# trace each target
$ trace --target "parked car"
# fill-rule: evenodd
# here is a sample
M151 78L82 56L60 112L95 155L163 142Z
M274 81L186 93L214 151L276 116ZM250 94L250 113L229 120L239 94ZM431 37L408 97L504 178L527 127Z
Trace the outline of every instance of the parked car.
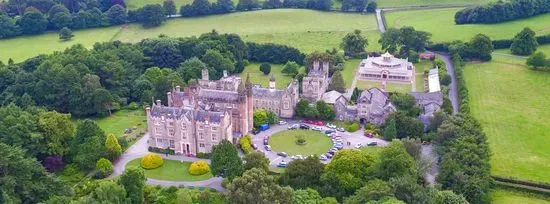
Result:
M279 121L279 125L284 125L288 123L285 121Z
M358 149L363 147L364 146L360 143L359 143L355 145L355 149L356 147Z
M318 158L322 161L325 161L329 159L324 155L322 155Z
M292 130L295 129L300 128L300 125L298 124L294 124L290 126L286 129Z
M324 154L328 159L332 159L333 158L333 154L327 153L325 154Z
M261 131L258 129L256 129L252 131L252 134L255 135L259 134Z
M259 129L262 131L264 131L270 128L269 124L263 124L261 125L260 125Z
M366 145L369 146L377 146L377 142L370 142Z
M316 131L322 131L322 128L320 127L313 127L312 129Z
M271 151L271 149L270 145L265 145L264 147L266 151Z
M341 132L345 132L344 128L337 128L337 131Z
M288 156L287 153L283 152L278 152L277 154L278 156L287 157Z
M325 130L325 134L330 134L335 132L335 130L329 129L327 130Z
M259 147L255 144L251 144L251 147L255 150L259 149L257 148Z
M310 129L310 126L305 124L300 124L300 129Z
M365 136L369 138L373 138L375 136L373 134L369 132L370 133L364 133L364 137Z
M280 162L279 163L277 166L278 167L287 167L287 162L283 160Z

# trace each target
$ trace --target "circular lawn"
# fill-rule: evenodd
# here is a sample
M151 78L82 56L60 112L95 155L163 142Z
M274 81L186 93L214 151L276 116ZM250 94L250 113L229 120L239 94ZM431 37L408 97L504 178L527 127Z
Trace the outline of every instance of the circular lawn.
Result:
M174 181L199 181L206 180L213 177L211 172L201 175L196 176L189 174L188 170L191 164L190 162L183 162L174 160L170 160L164 159L164 163L161 167L154 169L147 170L142 168L145 172L145 176L152 179ZM126 168L131 166L135 166L141 168L140 164L141 158L139 158L131 161L126 164Z
M331 138L324 134L320 132L311 130L286 130L274 134L271 136L268 142L271 147L273 151L280 152L285 152L289 155L301 155L306 157L312 155L320 155L325 153L331 148L333 144ZM298 144L297 139L305 139L304 144Z

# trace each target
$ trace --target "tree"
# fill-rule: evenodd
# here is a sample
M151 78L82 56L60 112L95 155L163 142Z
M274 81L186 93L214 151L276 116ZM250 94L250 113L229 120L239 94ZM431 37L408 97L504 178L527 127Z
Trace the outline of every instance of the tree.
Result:
M245 162L244 166L245 170L249 170L253 168L263 170L266 172L270 171L269 170L269 161L265 156L263 153L254 151L246 155L245 156L244 160Z
M397 138L399 139L409 137L414 138L418 138L422 136L423 132L424 126L421 121L414 117L407 116L406 112L398 111L393 113L388 117L387 121L395 120L396 127L397 131Z
M58 4L54 5L49 9L47 14L50 18L54 17L57 13L70 13L70 11L62 4Z
M115 25L123 24L126 23L128 16L126 12L125 8L118 4L115 4L106 11L105 14L110 24Z
M145 183L146 178L144 173L142 169L135 167L128 167L120 177L118 183L123 186L126 191L126 197L130 203L143 203L143 190Z
M350 56L354 56L361 53L365 52L365 48L368 44L368 40L364 37L361 35L361 31L359 30L355 30L351 33L348 33L342 40L341 46L344 50L345 55Z
M34 12L27 12L17 21L17 25L21 27L22 33L27 34L37 34L42 33L46 30L48 22L48 21L44 16L43 14L38 11Z
M122 149L120 144L119 144L117 139L114 134L109 134L106 139L105 142L105 147L107 151L107 153L110 159L113 160L119 156L122 152Z
M0 14L0 39L13 37L21 34L21 31L18 25L16 25L16 21L8 16L9 15L4 15Z
M446 191L438 191L438 192L435 199L436 201L436 203L455 204L467 204L468 202L462 195L458 195L454 193L455 192L448 190L444 190Z
M376 11L377 5L376 1L369 0L367 5L366 10L368 13L374 13Z
M416 99L411 95L407 93L392 93L390 97L390 101L395 105L398 110L404 112L407 116L416 117L420 114L421 110L421 109L416 103Z
M96 163L96 168L99 172L101 177L103 178L109 176L113 171L113 166L111 162L107 159L103 158L100 158Z
M405 176L390 178L389 184L393 191L396 198L405 202L406 203L435 203L431 201L436 196L432 194L434 189L430 188L426 188L421 185L417 183L417 179L416 175L403 175Z
M59 31L59 39L66 41L71 39L71 38L75 36L73 35L72 30L68 29L70 28L64 27Z
M259 4L258 4L257 0L239 0L237 5L236 10L242 11L256 9L254 8L259 8Z
M341 71L335 71L333 75L332 76L331 81L329 85L329 90L333 90L337 91L341 93L345 93L346 91L344 80L340 72Z
M293 191L292 197L293 199L293 204L304 204L319 203L323 203L323 199L316 190L309 188L305 188L307 189L300 189Z
M165 12L165 15L172 16L170 15L175 15L177 12L175 4L173 0L164 0L163 3L163 8Z
M231 203L241 204L256 203L285 203L290 204L292 201L292 189L289 187L282 187L276 184L272 176L268 176L266 172L259 169L254 168L247 171L240 177L235 178L229 186L228 189L228 198Z
M281 72L283 73L291 76L294 77L299 73L299 66L296 62L290 61L284 65L282 70Z
M384 181L378 179L374 179L367 182L364 187L362 187L355 192L355 194L345 199L344 204L351 204L368 203L371 201L379 200L386 197L393 197L393 192L388 183Z
M416 166L412 157L407 152L402 142L400 141L392 141L388 146L381 151L380 156L380 162L378 165L378 174L380 178L384 180L388 180L391 178L400 176L405 175L416 175Z
M100 181L97 187L91 193L89 199L87 200L88 202L93 201L90 203L106 203L121 204L126 203L126 193L127 193L123 187L117 184L112 181Z
M342 3L341 10L344 11L348 11L352 10L358 12L362 12L364 11L367 4L367 0L343 0Z
M213 69L209 69L206 64L201 61L196 57L192 57L194 58L189 59L182 63L180 65L177 71L183 78L184 82L188 83L190 79L199 79L201 76L201 71L204 69L208 69L210 73L215 71Z
M526 56L531 54L536 51L538 44L534 31L527 27L526 27L513 38L513 41L510 48L512 52L512 54Z
M70 13L68 12L58 12L52 17L51 18L50 22L53 24L54 28L59 29L63 28L64 27L71 27L72 25L72 17Z
M18 147L11 146L0 142L0 169L2 169L2 175L0 185L0 190L2 193L0 197L0 201L7 203L38 203L47 199L53 196L70 196L71 192L71 188L60 181L54 176L46 172L40 163L34 158L26 156L25 150Z
M262 109L257 109L259 110L254 111L253 116L253 124L255 128L257 128L261 125L263 124L267 124L267 111Z
M539 68L547 66L546 63L546 55L542 52L538 52L528 58L526 62L526 64L536 69Z
M210 76L211 80L216 80L220 78L221 78L224 69L225 70L229 72L233 72L235 68L234 63L230 58L224 57L218 50L212 49L210 49L202 56L201 61L205 63L207 66L216 70L214 73L210 73Z
M232 0L217 0L217 4L216 2L217 8L217 12L220 13L228 13L234 10L234 4Z
M77 164L79 168L84 169L92 169L95 161L96 163L100 158L108 156L106 150L104 143L106 139L105 134L101 128L92 120L86 119L77 123L76 131L74 140L72 142L71 149L72 161Z
M364 185L370 176L374 175L374 158L370 155L358 150L353 149L345 150L338 151L330 163L326 165L325 172L322 177L322 180L328 180L328 175L332 174L335 175L339 182L341 188L347 192L353 192Z
M477 35L473 37L469 43L469 48L472 53L473 56L477 56L480 60L487 61L491 60L491 54L493 50L493 47L491 39L486 35L482 34L477 34Z
M399 29L395 28L388 28L385 33L382 33L379 42L381 45L383 50L388 51L386 52L394 53L398 51L401 45L401 32Z
M153 27L160 26L166 19L165 12L162 6L158 4L150 4L142 7L137 10L137 20L142 23L143 27Z
M53 111L49 112L40 112L38 118L38 124L46 139L46 143L49 155L58 155L63 156L69 151L70 143L74 136L75 130L75 124L70 120L71 116L68 114L63 114Z
M271 111L267 111L267 123L270 124L277 124L279 122L279 118L276 113L275 113Z
M280 177L280 183L283 185L289 185L294 189L317 188L322 185L320 179L324 171L325 165L318 160L317 157L308 157L303 160L293 160L289 163L287 167L283 173Z
M335 113L334 108L330 105L326 103L322 100L320 100L316 102L316 107L319 117L324 120L330 120L334 119L335 115Z
M244 171L244 167L241 159L238 154L237 150L233 144L227 140L222 140L219 144L215 145L212 150L211 168L213 175L222 175L227 178L231 180L236 177L241 175Z
M295 111L297 116L303 116L305 115L305 111L309 108L309 103L308 101L304 99L299 99L301 100L297 103L296 108L296 110Z
M284 3L279 0L266 0L268 1L264 1L262 8L265 9L271 9L282 8ZM284 1L287 2L289 1Z
M385 127L382 134L384 138L386 141L390 141L396 138L397 138L397 133L396 124L395 120L389 120L388 124Z
M268 75L271 71L271 65L268 63L262 63L259 68L262 73L263 71L264 75Z

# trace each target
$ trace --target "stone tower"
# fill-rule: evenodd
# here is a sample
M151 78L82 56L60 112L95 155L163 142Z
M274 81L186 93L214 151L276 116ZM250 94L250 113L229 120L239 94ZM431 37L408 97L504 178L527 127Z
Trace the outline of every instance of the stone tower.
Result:
M201 72L202 80L209 80L209 73L207 69L202 69Z

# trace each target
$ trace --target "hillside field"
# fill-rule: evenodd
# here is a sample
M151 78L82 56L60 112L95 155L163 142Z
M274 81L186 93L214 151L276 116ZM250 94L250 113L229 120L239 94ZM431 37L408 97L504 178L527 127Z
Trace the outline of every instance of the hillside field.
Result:
M361 29L369 41L368 50L380 50L378 42L380 35L377 29L375 16L371 14L367 15L346 13L326 12L298 9L278 9L247 12L192 18L179 18L169 20L159 27L146 29L137 24L75 31L75 36L72 40L63 42L58 39L58 34L53 32L40 35L19 37L0 41L0 60L6 62L10 57L17 62L41 54L48 54L56 51L60 51L74 44L80 43L87 47L91 47L93 43L114 40L136 43L145 38L155 37L161 34L176 37L196 36L214 29L221 33L238 33L244 40L265 43L278 43L295 47L306 53L316 51L323 51L327 49L338 48L343 36L355 29Z
M404 7L411 6L424 6L445 5L467 5L480 4L484 4L495 1L493 0L377 0L377 4L379 8Z
M550 139L549 135L550 129L550 94L550 73L539 72L528 69L524 64L526 60L499 56L493 56L493 61L484 63L470 63L466 65L464 72L466 84L469 90L471 114L479 120L488 138L492 153L491 165L493 175L508 176L524 179L550 182Z
M550 198L539 195L534 195L527 193L497 187L491 191L490 196L490 203L495 204L550 204Z
M446 8L444 9L437 9L417 10L401 11L387 12L384 14L386 21L387 27L393 27L412 26L417 30L427 31L432 34L432 41L437 42L458 40L469 41L475 34L482 33L487 35L492 39L509 39L519 32L525 27L529 27L535 31L537 35L550 34L550 13L533 17L507 22L495 24L476 24L456 25L454 22L454 14L462 8Z

